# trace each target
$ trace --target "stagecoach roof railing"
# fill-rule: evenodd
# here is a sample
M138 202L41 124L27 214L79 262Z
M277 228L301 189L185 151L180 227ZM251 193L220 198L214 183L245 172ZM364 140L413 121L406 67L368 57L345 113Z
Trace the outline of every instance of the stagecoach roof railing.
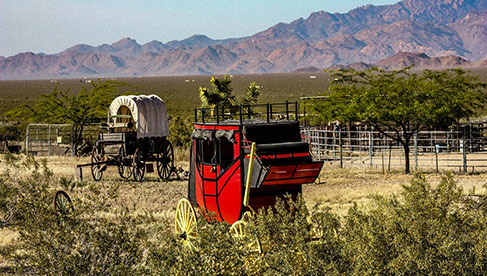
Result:
M245 122L245 120L258 119L263 119L268 122L276 120L293 120L298 121L300 116L299 111L299 106L298 102L291 102L287 101L283 103L274 103L247 105L240 105L230 106L218 105L214 107L206 108L195 108L195 122L200 123L217 123L233 121L241 124Z

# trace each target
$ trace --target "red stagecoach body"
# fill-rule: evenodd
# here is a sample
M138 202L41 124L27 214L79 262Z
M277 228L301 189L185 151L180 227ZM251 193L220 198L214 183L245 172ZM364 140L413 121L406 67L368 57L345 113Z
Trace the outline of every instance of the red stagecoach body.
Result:
M230 107L219 107L212 109L196 109L191 151L190 174L188 188L189 200L205 212L214 214L216 220L233 223L239 219L248 208L244 205L244 198L250 160L250 150L252 142L256 144L252 171L250 178L249 206L254 210L273 206L277 198L289 194L295 199L300 192L302 184L314 182L319 175L324 162L312 160L308 144L302 141L298 119L298 103L286 103L269 105ZM280 112L276 111L277 106L285 107L286 111ZM265 107L267 112L257 113L259 107ZM295 107L294 112L290 112L290 104ZM276 120L279 116L284 120Z

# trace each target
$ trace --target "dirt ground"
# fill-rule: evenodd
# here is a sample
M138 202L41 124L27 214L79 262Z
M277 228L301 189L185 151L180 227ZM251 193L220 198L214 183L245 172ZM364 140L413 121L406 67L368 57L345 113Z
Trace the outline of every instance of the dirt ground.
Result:
M349 207L355 202L359 204L367 202L370 196L376 194L384 195L399 194L401 190L401 186L410 182L412 175L406 175L399 169L383 174L381 169L369 169L361 167L351 167L339 168L336 164L332 165L325 163L319 178L315 183L303 185L303 196L309 206L319 202L331 207L334 211L340 214L345 214ZM179 180L174 174L169 181L161 181L158 177L156 172L146 174L142 183L138 183L131 180L123 180L119 177L116 167L109 167L104 173L102 181L95 183L102 187L108 183L112 185L115 181L120 184L120 195L128 205L135 204L138 210L150 210L161 213L166 213L174 210L179 199L187 196L187 180ZM78 177L75 168L76 164L90 163L89 158L58 157L47 157L49 167L57 177L63 177L74 180ZM487 173L473 173L461 174L456 169L452 172L459 185L467 192L481 193L487 183ZM438 183L445 172L436 173L431 170L423 172L431 183ZM83 167L83 181L92 182L90 167ZM175 166L187 170L189 165L187 161L175 162ZM76 188L74 196L82 196L82 194L76 194ZM0 171L4 163L0 162Z

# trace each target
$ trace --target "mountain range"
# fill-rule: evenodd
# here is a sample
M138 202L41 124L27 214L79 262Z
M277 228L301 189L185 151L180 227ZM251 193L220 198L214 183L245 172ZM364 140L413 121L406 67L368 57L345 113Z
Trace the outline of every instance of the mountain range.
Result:
M410 56L417 60L433 59L425 67L440 68L466 62L469 66L485 66L487 57L487 0L404 0L392 5L376 6L370 5L362 6L345 13L331 13L320 11L288 23L281 23L248 37L215 40L203 35L195 35L183 40L164 43L155 40L142 45L128 37L112 44L104 44L96 47L84 44L76 45L56 54L48 54L27 52L8 57L0 57L0 79L65 78L90 77L124 77L211 74L268 73L289 72L302 68L323 68L348 64L363 65L390 63L389 57ZM444 62L449 58L451 62Z

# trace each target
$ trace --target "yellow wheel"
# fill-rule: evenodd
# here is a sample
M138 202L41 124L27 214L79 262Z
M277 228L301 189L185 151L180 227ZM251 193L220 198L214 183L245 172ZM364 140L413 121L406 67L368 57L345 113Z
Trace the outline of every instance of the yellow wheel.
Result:
M324 236L324 225L322 225L322 220L321 216L324 214L317 213L310 215L312 216L307 218L309 224L311 225L310 234L312 240L319 240L323 238Z
M184 247L192 250L196 248L196 234L197 226L196 217L196 213L190 201L186 199L181 199L178 203L176 212L175 221L175 230L176 234L180 237Z
M249 221L253 218L254 214L253 212L247 211L242 215L242 219L241 220L245 221Z
M243 220L239 220L232 224L230 228L230 233L235 240L241 241L247 238L249 234L248 233L247 223ZM245 247L254 252L262 253L262 247L260 242L258 238L252 238L250 242L245 245Z
M239 220L237 221L231 225L230 229L230 233L234 239L242 239L246 237L245 229L246 229L247 224L245 221Z

